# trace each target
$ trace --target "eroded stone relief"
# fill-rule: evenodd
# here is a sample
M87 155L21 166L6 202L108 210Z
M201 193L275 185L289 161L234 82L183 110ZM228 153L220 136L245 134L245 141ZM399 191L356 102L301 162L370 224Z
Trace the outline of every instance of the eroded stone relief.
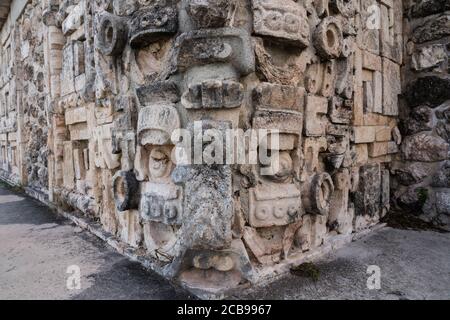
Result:
M225 0L48 0L30 2L14 30L2 32L2 62L13 58L16 69L10 70L2 63L0 140L3 172L18 172L47 192L51 201L61 206L78 210L101 224L103 229L156 264L160 272L192 289L216 294L272 276L275 270L300 262L309 255L378 224L390 209L390 178L391 162L399 151L417 158L428 154L414 152L415 140L434 141L436 146L430 157L448 158L447 151L435 140L447 137L411 136L398 128L401 65L403 60L402 2L385 0L249 0L245 1ZM215 141L229 129L264 130L255 149L279 155L279 165L274 171L271 163L246 164L208 161L225 158L230 151L225 147L203 162L188 164L177 162L173 156L180 141L173 141L173 133L181 128L191 133L192 140L183 142L209 155ZM446 68L448 46L440 44L426 45L429 36L421 26L411 35L420 46L411 52L415 70ZM409 123L409 131L426 125L427 110L418 110L417 123ZM378 28L372 28L373 5L382 13ZM195 145L197 133L212 135L203 144ZM445 109L439 111L440 131L445 132ZM434 79L443 89L440 96L444 100L446 84ZM243 149L247 157L251 150Z

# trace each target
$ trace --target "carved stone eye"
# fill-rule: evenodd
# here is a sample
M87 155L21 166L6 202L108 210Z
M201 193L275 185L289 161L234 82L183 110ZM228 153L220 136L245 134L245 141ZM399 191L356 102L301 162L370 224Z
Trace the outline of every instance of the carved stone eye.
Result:
M150 214L153 218L157 218L161 217L163 212L162 211L162 207L160 203L155 202L151 204L150 209Z
M281 219L285 217L286 213L286 208L281 205L277 206L276 206L273 214L277 219Z
M272 209L271 207L267 206L260 206L257 210L255 215L258 220L264 220L268 219L271 213Z
M172 220L176 218L178 214L178 211L176 206L172 205L169 205L165 207L165 213L164 213L166 218L170 220Z
M290 217L294 217L297 216L298 212L298 208L294 206L290 205L292 206L289 206L288 210L288 214Z
M280 29L283 24L283 16L281 13L277 12L270 12L265 19L265 23L267 27L268 28L273 31L277 31L280 30Z
M295 33L299 31L300 26L300 22L298 18L291 14L286 14L285 17L285 30L290 33Z
M160 148L155 148L157 149L153 149L150 155L149 160L149 168L150 174L152 178L162 178L168 176L170 173L170 167L171 163L169 158L165 152Z

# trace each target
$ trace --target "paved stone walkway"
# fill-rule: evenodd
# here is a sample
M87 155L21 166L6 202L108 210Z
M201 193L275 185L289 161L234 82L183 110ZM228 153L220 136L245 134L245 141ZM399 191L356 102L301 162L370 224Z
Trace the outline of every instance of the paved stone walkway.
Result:
M59 219L44 206L28 197L16 194L0 186L0 299L186 299L191 297L187 292L174 287L167 281L116 253L96 237L71 225L67 221ZM404 231L387 228L338 251L317 265L320 272L318 281L314 282L310 279L289 275L264 288L245 293L235 298L280 299L450 299L450 234L427 232ZM367 290L367 265L378 265L381 270L381 290ZM67 267L79 265L81 273L81 290L67 290Z

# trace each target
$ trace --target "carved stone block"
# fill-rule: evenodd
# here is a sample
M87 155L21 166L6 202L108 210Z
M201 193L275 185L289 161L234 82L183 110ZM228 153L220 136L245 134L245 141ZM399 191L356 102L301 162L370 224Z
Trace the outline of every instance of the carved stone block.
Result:
M302 210L300 200L300 192L295 185L278 185L275 192L273 186L267 185L260 186L250 191L250 195L249 222L251 226L256 228L278 226L284 226L296 222L301 216Z
M182 102L185 108L190 109L228 109L240 107L244 98L244 89L241 83L230 81L208 80L198 84L190 85L187 92L182 96Z
M160 145L171 144L171 136L174 130L180 128L180 120L177 109L170 105L162 105L161 104L142 108L139 113L138 126L137 130L139 143L144 146L147 145Z
M147 221L159 222L168 225L181 225L183 213L183 193L181 187L170 184L166 184L147 182L142 186L142 196L140 204L140 210L142 218Z
M165 37L172 35L177 32L178 26L178 12L171 0L164 5L157 3L149 7L140 10L134 13L131 23L129 34L129 42L132 48L141 48L146 46Z
M291 0L282 1L278 0L273 1L257 0L253 0L254 20L254 27L256 35L266 36L271 38L276 41L293 45L297 47L304 48L308 46L310 42L310 29L307 16L306 11L301 5Z
M322 136L326 134L327 120L326 115L328 112L328 100L325 98L314 96L308 95L306 100L305 117L305 136Z

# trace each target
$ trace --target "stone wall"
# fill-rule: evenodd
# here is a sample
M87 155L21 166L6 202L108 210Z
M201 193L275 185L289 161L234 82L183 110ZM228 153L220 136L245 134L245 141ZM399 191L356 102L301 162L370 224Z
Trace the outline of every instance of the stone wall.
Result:
M424 219L448 228L450 220L450 167L449 154L450 132L450 78L449 74L450 38L450 2L438 0L426 1L405 1L405 43L406 51L405 64L403 70L403 93L401 119L401 130L404 138L399 159L392 168L395 179L395 192L394 197L397 203L401 208L410 210Z
M147 261L159 272L182 283L192 290L220 294L227 290L265 280L288 270L291 266L336 248L377 225L390 209L390 172L403 138L398 126L403 56L403 10L401 1L383 0L248 0L244 1L222 0L47 0L30 2L13 27L15 36L2 42L0 56L16 65L11 71L2 64L1 76L5 84L16 78L19 85L0 86L17 97L8 108L18 110L2 118L6 149L19 146L21 157L5 166L2 173L24 172L18 182L39 190L48 190L49 201L65 212L78 211L121 244L122 252L133 250L136 260ZM246 159L265 150L267 159L259 158L257 163L218 161L231 154L229 146L217 148L217 144L232 129L244 131L257 130L256 146L241 149ZM172 155L191 149L205 156L198 163L184 164ZM192 135L177 141L172 134L180 129ZM12 143L8 130L18 132L16 145ZM408 152L408 136L401 150ZM10 52L6 41L16 44Z

